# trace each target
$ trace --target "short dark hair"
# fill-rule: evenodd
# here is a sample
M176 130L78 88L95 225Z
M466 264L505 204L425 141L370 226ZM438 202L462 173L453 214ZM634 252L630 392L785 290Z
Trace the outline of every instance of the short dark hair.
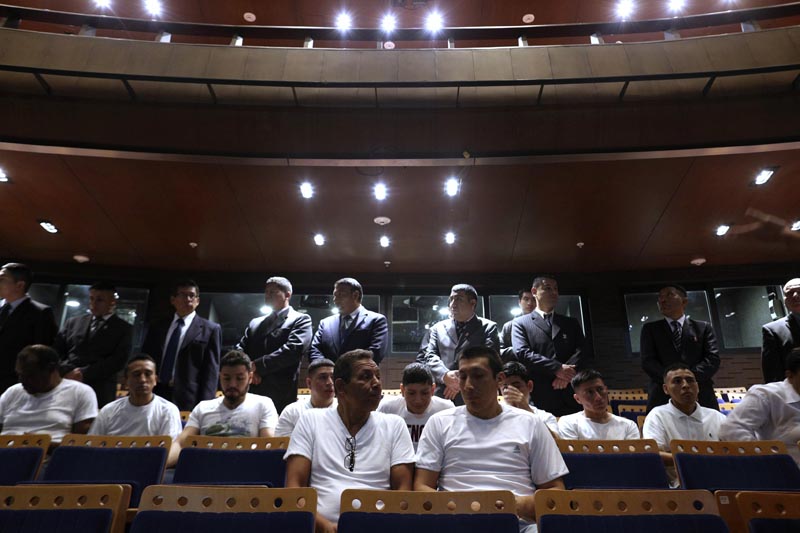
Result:
M529 374L525 366L521 363L517 361L509 361L504 364L502 368L502 372L508 377L516 376L520 378L527 383L530 379Z
M110 282L104 281L99 281L92 284L89 289L99 291L106 291L116 293L116 288L114 284Z
M265 285L274 284L278 286L283 292L288 293L292 293L293 289L290 282L287 278L279 276L272 276L266 280Z
M603 380L602 374L596 370L592 369L587 369L578 372L571 380L571 386L575 391L581 385L585 383L599 379Z
M133 363L139 361L147 361L152 362L156 367L157 364L154 358L147 354L143 353L135 354L128 359L125 364L124 373L127 377L128 371L128 367Z
M686 364L682 362L674 362L665 368L662 374L662 382L666 382L666 377L669 372L677 370L687 370L692 371L690 367Z
M171 287L171 296L177 296L180 288L187 287L193 287L199 296L200 291L199 286L194 280L186 278L175 281Z
M363 289L360 283L356 279L348 277L343 278L335 282L334 288L339 285L344 285L350 288L354 292L358 292L359 294L358 299L359 303L363 297Z
M486 358L494 376L496 377L503 370L503 363L497 351L490 347L486 346L473 346L465 349L458 354L458 360L468 360L480 358Z
M319 358L321 359L316 359L310 362L307 369L307 375L310 377L320 368L328 367L333 368L335 367L335 363L329 359L325 358Z
M402 384L405 386L413 384L433 385L433 375L428 367L420 363L415 362L406 366L403 371L402 380Z
M24 289L26 293L29 289L33 278L33 272L26 264L11 262L13 263L8 263L2 266L2 269L7 271L7 272L15 282L24 281Z
M524 289L520 289L518 292L518 300L520 300L522 299L524 294L527 293L531 293L531 288L528 288Z
M220 359L220 368L227 366L236 366L243 365L247 367L248 371L251 369L251 360L247 354L240 350L230 350Z
M800 347L795 347L787 356L785 362L785 369L793 373L797 373L800 369Z
M368 359L373 360L373 354L371 351L362 349L356 349L343 354L335 361L333 377L334 382L339 379L342 379L344 383L349 383L352 377L353 366L356 361Z
M463 284L458 284L454 285L451 289L451 293L456 292L464 292L468 296L470 300L478 300L478 294L475 288L471 285L461 283Z
M535 277L532 284L532 288L536 288L540 286L544 283L545 280L549 279L555 281L557 281L555 277L555 276L548 274L542 274Z
M676 284L668 284L663 286L660 290L662 290L666 288L673 288L684 298L688 298L688 294L686 290L683 286Z
M41 372L48 372L58 368L60 356L52 347L41 344L33 344L25 347L17 354L17 361L26 366L32 366Z

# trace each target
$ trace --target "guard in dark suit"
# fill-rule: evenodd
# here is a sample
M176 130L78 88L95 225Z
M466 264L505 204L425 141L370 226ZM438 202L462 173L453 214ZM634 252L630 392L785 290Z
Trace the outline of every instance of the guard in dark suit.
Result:
M117 375L123 368L131 352L132 336L133 327L114 313L117 301L116 288L111 283L100 282L92 285L89 290L89 306L90 314L70 318L56 337L54 347L61 357L60 369L64 378L79 380L93 388L97 396L98 408L115 400L116 395Z
M504 323L499 336L500 340L500 351L501 359L505 362L516 361L516 357L513 350L512 341L512 337L513 319ZM535 308L535 300L529 288L518 291L520 316L530 314Z
M32 300L27 294L32 280L32 271L26 265L19 263L9 263L0 268L0 296L3 300L3 304L0 308L0 394L18 382L15 367L18 353L26 346L33 344L51 345L58 330L52 309L48 306Z
M430 334L429 343L423 355L417 357L417 361L428 366L437 384L436 395L452 400L457 405L463 405L463 399L459 390L458 365L458 356L464 349L475 346L485 346L498 350L500 342L495 322L479 317L475 314L478 298L477 292L471 285L460 284L452 286L448 305L452 317L438 322L429 329Z
M785 362L786 358L793 348L800 346L800 278L796 278L787 282L784 286L784 301L789 314L785 317L776 320L767 324L762 327L762 370L765 383L785 380Z
M580 323L574 318L554 313L558 298L558 284L552 276L539 276L533 281L532 292L536 301L536 309L532 312L514 319L512 327L512 344L517 360L525 365L534 383L532 398L534 405L557 416L561 416L579 411L582 407L575 401L570 383L576 372L586 368L593 357L591 342L584 335Z
M292 286L288 279L281 277L271 277L266 281L265 292L265 302L272 310L272 314L255 318L251 321L237 347L248 355L253 362L253 381L250 387L250 392L270 397L273 401L279 414L287 404L297 401L297 380L302 357L308 350L312 337L312 321L310 316L295 311L289 304L292 293Z
M141 350L156 360L159 376L159 381L155 393L174 403L183 411L190 411L201 401L215 398L217 387L220 361L221 341L221 329L219 325L196 315L195 309L199 304L199 287L194 281L186 280L178 283L174 286L170 301L175 310L174 316L170 319L152 324L148 331Z
M359 282L353 278L343 278L335 282L333 296L334 304L340 313L323 319L319 324L313 338L309 352L309 360L325 358L335 362L341 354L357 349L372 350L374 363L379 364L388 352L388 324L385 316L365 309L361 304L363 289Z
M720 410L714 392L712 379L720 365L717 343L713 329L709 323L691 319L685 316L684 311L688 301L687 293L683 287L673 285L664 287L659 291L658 302L659 309L666 319L646 323L641 330L641 349L642 367L650 378L647 412L656 406L666 404L670 397L663 391L663 377L664 369L673 363L681 362L688 366L694 374L699 386L698 403L704 407Z

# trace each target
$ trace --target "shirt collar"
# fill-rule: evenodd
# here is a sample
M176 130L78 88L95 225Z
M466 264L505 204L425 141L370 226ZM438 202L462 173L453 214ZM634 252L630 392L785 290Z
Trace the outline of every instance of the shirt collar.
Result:
M26 294L26 295L19 299L12 302L3 301L3 305L7 304L10 305L10 312L13 312L19 305L25 301L30 299L29 295Z
M701 407L697 402L695 405L695 410L689 415L688 415L676 407L670 398L668 404L669 406L675 416L691 417L698 421L702 421Z
M193 312L189 314L184 317L182 317L183 322L185 326L191 323L196 315L196 311L193 311ZM177 313L174 313L173 322L173 323L179 318L181 318Z
M546 313L539 308L538 307L533 310L541 317L544 318L546 314L550 314L551 316L554 314L554 310L549 312L550 313Z
M800 395L789 382L787 377L782 383L784 396L787 404L791 404L800 403Z
M362 307L360 304L355 310L348 315L344 315L343 313L342 317L346 316L350 316L353 320L357 319L357 318Z
M680 317L677 321L681 326L683 328L686 319L686 315L685 314ZM674 320L668 317L664 317L671 329L672 323Z

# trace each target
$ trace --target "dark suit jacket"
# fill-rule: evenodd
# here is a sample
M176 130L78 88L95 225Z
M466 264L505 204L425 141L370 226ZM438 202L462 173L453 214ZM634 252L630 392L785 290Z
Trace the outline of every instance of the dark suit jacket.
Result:
M681 353L676 352L672 342L672 329L667 320L661 319L644 324L641 333L641 350L642 367L650 378L650 399L648 403L648 410L654 406L666 403L668 399L662 388L664 368L674 363L681 362L687 365L693 372L700 388L699 403L705 407L719 409L714 395L712 378L719 368L720 360L714 331L709 323L686 318L682 330Z
M180 347L176 358L174 378L174 387L170 394L167 384L159 383L156 389L157 394L171 400L183 411L191 411L200 401L214 399L217 390L221 344L221 329L219 325L195 315ZM148 331L141 351L155 358L159 372L168 330L174 319L172 318L152 324Z
M299 313L290 307L286 311L266 317L257 317L251 321L237 347L246 353L255 363L256 369L262 380L259 385L251 385L250 390L255 393L268 396L273 400L279 413L289 404L297 400L297 378L302 357L308 350L312 337L312 321L310 315Z
M5 323L0 330L0 394L18 381L15 369L17 354L26 346L33 344L51 345L58 330L52 309L48 306L27 298L19 304L15 310L9 315Z
M762 370L765 383L785 380L785 359L792 349L800 345L800 321L790 313L789 315L764 325L762 329Z
M551 386L557 372L563 364L575 365L577 370L585 369L593 357L592 344L584 335L580 324L576 319L553 313L551 331L548 335L546 321L537 311L518 317L512 322L512 345L517 359L525 365L534 384L532 395L534 405L557 416L578 412L580 408L573 398L572 386L557 390Z
M501 357L504 362L517 360L513 350L512 341L512 335L513 319L503 324L499 335L500 345L500 353Z
M467 322L460 338L456 333L456 326L453 319L446 319L437 323L429 329L430 335L428 346L423 355L417 359L429 368L433 374L438 386L436 394L442 396L444 391L443 378L447 372L458 368L458 354L466 348L477 346L486 346L498 350L500 343L496 323L475 315ZM460 394L453 400L456 405L463 405L463 400Z
M116 375L124 366L131 352L132 338L132 326L116 315L110 316L90 339L89 332L92 319L91 314L70 318L56 337L53 345L61 357L61 369L62 375L76 368L83 368L83 382L95 389L99 408L114 400L116 395Z
M375 363L379 364L388 351L388 326L386 318L382 314L371 312L362 306L356 321L351 326L349 332L340 339L339 331L340 323L340 315L335 315L325 318L320 322L313 338L309 352L309 360L327 358L335 362L341 354L356 349L372 350Z

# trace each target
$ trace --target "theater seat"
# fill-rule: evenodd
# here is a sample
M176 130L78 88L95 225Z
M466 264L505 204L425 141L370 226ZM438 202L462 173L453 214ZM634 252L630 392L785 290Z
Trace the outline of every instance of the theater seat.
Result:
M652 439L607 441L603 440L557 440L558 445L569 471L564 480L567 489L669 489L669 480L658 450L656 442Z
M800 529L800 493L772 492L748 492L739 492L736 496L736 501L740 514L752 533L797 533Z
M0 485L14 485L21 482L27 482L35 480L38 474L42 461L51 442L51 438L48 434L13 435L0 435Z

